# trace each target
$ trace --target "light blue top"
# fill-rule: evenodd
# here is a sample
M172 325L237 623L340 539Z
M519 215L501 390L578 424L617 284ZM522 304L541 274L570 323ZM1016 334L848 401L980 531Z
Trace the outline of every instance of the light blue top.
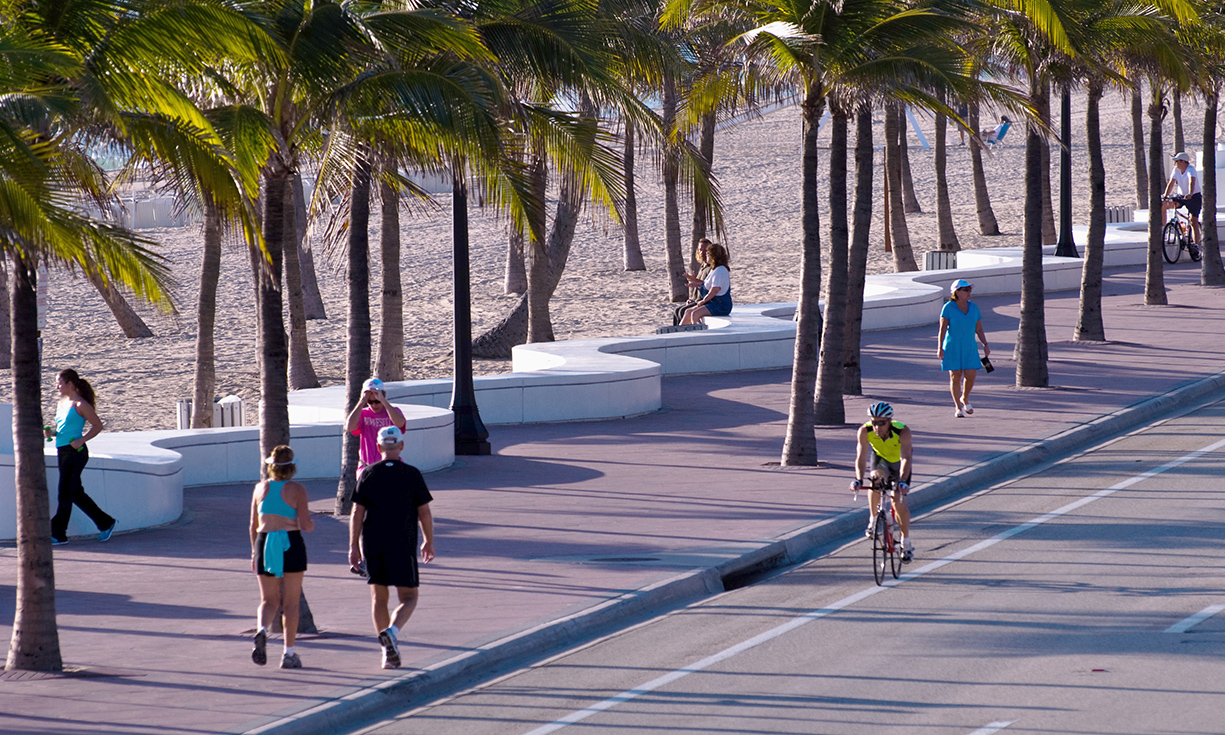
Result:
M283 500L281 490L287 481L268 481L268 490L264 498L259 501L258 511L262 515L266 514L277 515L290 519L297 519L297 511Z
M55 444L57 448L68 446L75 440L83 437L83 429L86 422L85 418L78 412L73 404L68 402L62 402L57 406L56 417L56 429Z

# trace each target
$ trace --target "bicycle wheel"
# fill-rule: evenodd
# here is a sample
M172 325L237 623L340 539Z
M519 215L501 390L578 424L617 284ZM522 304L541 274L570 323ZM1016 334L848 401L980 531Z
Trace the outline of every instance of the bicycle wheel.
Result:
M890 554L888 550L886 534L886 523L884 513L878 512L875 525L875 529L872 542L873 548L873 571L876 584L883 584L885 572Z
M1182 238L1176 221L1172 221L1167 223L1163 231L1163 257L1167 263L1172 264L1176 263L1180 256L1182 247Z
M891 574L894 579L898 578L901 565L900 554L901 556L901 543L895 541L892 545L892 552L889 556Z

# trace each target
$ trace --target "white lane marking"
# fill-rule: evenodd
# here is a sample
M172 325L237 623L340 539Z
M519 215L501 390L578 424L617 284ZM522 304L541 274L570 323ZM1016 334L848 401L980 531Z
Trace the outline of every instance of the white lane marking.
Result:
M1006 728L1015 723L1015 721L998 721L987 724L983 727L976 730L968 735L992 735Z
M770 641L815 620L825 617L883 591L947 565L1091 503L1225 446L1225 438L1148 471L1134 476L993 536L969 547L888 581L882 586L871 587L849 596L820 609L812 611L713 655L676 670L530 731L525 735L545 735L648 693L687 676Z
M1181 633L1185 632L1195 625L1225 610L1225 605L1214 605L1206 608L1197 613L1192 615L1167 629L1163 632L1170 633Z

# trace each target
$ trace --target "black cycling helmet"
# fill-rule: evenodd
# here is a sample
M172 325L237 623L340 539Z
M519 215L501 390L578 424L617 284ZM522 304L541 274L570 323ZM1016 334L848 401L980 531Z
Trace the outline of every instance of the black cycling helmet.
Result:
M891 405L885 402L875 402L868 407L867 412L870 417L877 418L891 418L893 414L893 410Z

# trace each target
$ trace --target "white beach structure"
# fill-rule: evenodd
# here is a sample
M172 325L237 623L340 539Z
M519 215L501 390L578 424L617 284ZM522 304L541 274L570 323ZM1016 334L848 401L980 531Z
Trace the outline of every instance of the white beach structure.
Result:
M513 349L513 373L475 377L476 402L487 425L620 418L660 410L662 375L787 367L792 363L795 333L794 304L738 305L729 317L708 317L709 330L520 345ZM173 523L183 512L183 487L257 481L260 466L258 427L103 433L90 443L91 458L82 479L91 496L118 520L118 531ZM957 269L868 276L862 329L869 330L935 325L950 279L964 277L974 282L976 295L1019 293L1021 285L1021 251L1016 247L959 252ZM426 471L448 467L454 462L450 379L387 383L388 398L405 412L407 423L405 460ZM291 433L301 479L338 477L345 409L343 385L290 393ZM16 517L10 406L0 404L0 541L16 538ZM1107 225L1105 266L1142 265L1147 255L1147 225L1137 222ZM1049 292L1079 289L1083 260L1055 257L1051 247L1044 258L1044 283ZM54 448L47 449L49 492L54 507L58 477ZM84 514L75 513L68 531L71 536L96 532ZM1083 246L1088 228L1077 227L1074 235Z

